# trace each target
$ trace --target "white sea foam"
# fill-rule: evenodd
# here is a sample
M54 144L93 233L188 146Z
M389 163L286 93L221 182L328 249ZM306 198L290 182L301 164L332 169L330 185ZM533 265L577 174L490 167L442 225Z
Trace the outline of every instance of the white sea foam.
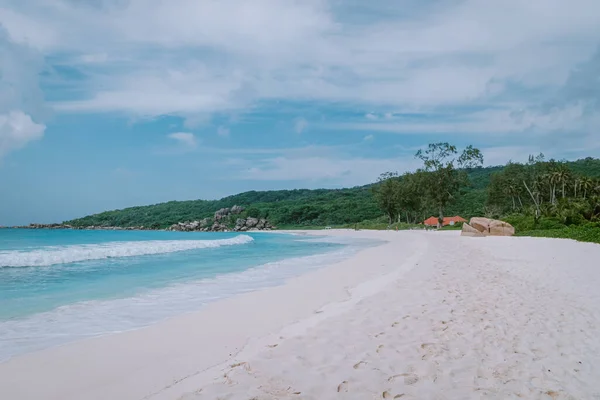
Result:
M92 260L98 260L110 258L138 256L169 253L189 250L246 244L252 242L253 238L247 235L239 235L234 238L214 240L165 240L143 241L111 242L99 244L86 244L62 246L49 246L27 251L0 251L0 267L25 267L34 266L38 267Z
M14 356L51 347L86 338L135 329L150 325L170 317L197 310L208 303L239 294L281 284L289 279L343 260L351 256L365 246L357 245L328 253L287 259L269 263L240 272L223 274L216 277L174 285L164 288L152 290L134 297L118 299L86 301L59 307L51 311L32 315L24 318L0 321L0 363Z

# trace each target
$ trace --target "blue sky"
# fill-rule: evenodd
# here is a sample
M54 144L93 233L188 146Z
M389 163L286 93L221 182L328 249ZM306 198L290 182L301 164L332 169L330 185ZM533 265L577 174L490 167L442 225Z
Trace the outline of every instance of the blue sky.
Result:
M59 221L108 209L173 200L220 197L248 190L355 186L373 181L383 171L416 169L415 150L432 141L448 141L458 145L472 144L482 149L488 165L525 160L530 153L544 152L549 157L573 159L600 154L600 3L596 0L377 0L368 2L356 0L83 0L0 0L0 225Z

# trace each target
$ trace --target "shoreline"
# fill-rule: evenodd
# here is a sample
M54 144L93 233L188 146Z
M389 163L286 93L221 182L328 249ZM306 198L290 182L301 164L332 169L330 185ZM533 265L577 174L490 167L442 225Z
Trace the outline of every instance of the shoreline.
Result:
M143 369L148 359L147 349L162 344L164 334L178 338L175 342L188 345L167 345L175 358L183 357L195 339L186 333L190 328L196 331L209 321L220 325L219 329L199 332L207 343L221 343L220 331L235 329L245 332L228 336L217 351L208 355L201 351L196 356L206 360L202 365L211 365L226 360L232 349L240 348L251 337L264 335L273 329L282 327L302 317L311 315L313 311L332 301L347 297L346 287L355 285L366 278L385 270L385 266L369 271L364 271L352 260L367 258L381 247L390 244L383 238L382 244L360 250L350 258L291 279L284 284L226 298L206 305L202 309L171 318L144 328L91 338L15 357L0 364L0 397L23 398L35 397L69 399L71 388L64 392L62 386L68 386L69 376L80 373L78 359L89 360L91 366L99 380L121 380L120 375L134 374L132 371ZM136 344L128 357L131 363L114 369L109 355L114 348L121 348L123 343ZM270 314L277 314L275 318L263 314L262 328L245 329L253 322L247 317L253 314L253 307L270 307ZM323 284L326 280L339 275L348 263L355 265L355 272L334 284ZM323 236L324 231L272 231L276 233L299 234L303 236ZM48 366L56 359L68 360L60 371ZM147 396L146 387L131 390L132 398ZM29 387L28 382L32 375L39 375L41 383L35 388ZM223 320L220 315L232 313L240 319L236 322ZM307 302L304 291L306 285L315 289ZM109 397L118 398L123 390L129 393L128 388L116 389ZM147 383L149 389L162 379L158 376ZM189 368L181 367L176 375L188 375ZM177 377L169 376L160 384L166 386ZM171 358L163 350L160 357ZM283 298L279 305L270 304ZM99 394L98 398L107 398L105 394ZM57 374L51 377L47 376L48 372ZM52 393L56 393L56 397L48 397ZM102 379L102 372L108 373ZM97 351L101 347L107 351ZM72 398L82 398L74 394ZM30 377L21 381L23 376ZM90 394L87 398L95 398Z
M293 231L305 235L378 238L386 243L363 250L346 260L289 280L286 284L217 301L201 310L134 331L96 338L18 357L0 365L0 397L15 399L143 399L156 400L233 398L298 399L359 398L405 396L409 398L462 398L475 395L484 398L591 398L600 392L600 369L594 366L600 357L600 295L600 274L593 261L600 258L600 247L576 242L523 238L462 238L454 232L324 231Z
M286 249L277 250L264 260L231 260L238 265L250 264L235 270L217 272L212 275L195 278L145 290L141 293L133 293L131 297L113 298L94 298L61 305L57 307L0 321L0 363L6 362L17 357L86 340L145 328L181 316L201 311L208 305L246 293L263 290L283 285L291 279L314 272L350 258L360 251L379 245L384 242L349 240L282 233L270 232L269 236L287 236L290 243L313 242L317 245L331 243L336 247L314 248L308 247L301 253L286 254ZM265 235L253 235L256 239L261 236L267 240ZM262 250L249 250L256 253ZM221 259L212 262L219 264ZM175 264L178 259L172 259Z

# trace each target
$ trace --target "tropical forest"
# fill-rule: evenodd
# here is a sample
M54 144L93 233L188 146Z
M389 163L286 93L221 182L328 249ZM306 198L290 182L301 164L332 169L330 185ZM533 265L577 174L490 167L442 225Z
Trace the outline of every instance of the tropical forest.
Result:
M500 218L512 224L520 235L557 237L600 242L600 159L589 158L572 161L548 159L542 154L532 155L526 163L508 162L505 166L484 166L484 154L472 146L460 149L448 143L434 143L414 154L422 163L422 167L414 171L402 173L384 171L376 182L355 188L338 189L251 191L215 200L176 201L104 212L65 222L74 227L94 226L139 227L162 229L179 222L198 220L212 216L217 210L237 205L245 207L241 217L265 218L280 229L300 228L305 229L329 227L364 229L405 229L422 227L422 222L429 217L460 216L467 219L474 216Z

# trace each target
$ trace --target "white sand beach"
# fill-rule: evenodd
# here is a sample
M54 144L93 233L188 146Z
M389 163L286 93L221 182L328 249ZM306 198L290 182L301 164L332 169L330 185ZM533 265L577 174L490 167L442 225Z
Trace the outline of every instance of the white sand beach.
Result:
M344 231L328 230L304 234L333 235L384 239L387 243L362 251L350 259L291 280L284 285L242 295L208 305L201 310L142 329L87 340L14 358L0 365L0 399L81 400L282 399L600 399L600 245L579 243L565 240L503 237L463 238L455 232L385 231Z

